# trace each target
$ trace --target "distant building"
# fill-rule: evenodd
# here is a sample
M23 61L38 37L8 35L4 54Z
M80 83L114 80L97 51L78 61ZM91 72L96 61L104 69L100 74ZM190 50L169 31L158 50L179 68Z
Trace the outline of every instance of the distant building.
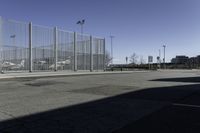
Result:
M178 55L180 56L176 56L175 58L172 58L171 63L176 64L184 64L188 63L189 59L189 57L184 55Z
M191 57L189 60L189 63L190 67L194 68L198 68L200 64L200 55L199 55L195 57Z
M200 56L199 54L196 58L195 56L196 60L196 64L200 64Z

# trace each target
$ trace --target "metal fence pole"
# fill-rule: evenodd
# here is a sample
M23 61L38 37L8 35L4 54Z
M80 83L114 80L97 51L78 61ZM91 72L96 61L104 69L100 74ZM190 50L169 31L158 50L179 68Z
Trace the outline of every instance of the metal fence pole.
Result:
M87 68L86 64L87 66L86 59L86 47L87 43L83 37L83 33L82 35L81 44L83 48L83 52L82 50L83 56L82 54L83 58L83 70L86 70Z
M77 35L75 31L74 34L74 71L77 71Z
M92 73L93 69L93 39L91 35L90 37L90 70Z
M97 72L99 69L99 46L100 42L98 38L97 45L96 44L97 48L97 59L96 57L97 61Z
M0 47L2 47L3 42L2 38L3 40L2 33L3 29L1 28L3 28L2 23L3 25L2 18L0 15Z
M0 61L1 67L0 68L2 74L3 72L3 20L1 16L0 17Z
M54 29L54 71L57 71L57 47L58 43L57 45L58 40L57 42L58 37L57 28L56 26Z
M29 72L32 72L32 22L30 22L29 25Z
M106 61L105 57L106 59L106 54L105 41L105 37L103 40L103 70L106 71L106 62L104 61Z

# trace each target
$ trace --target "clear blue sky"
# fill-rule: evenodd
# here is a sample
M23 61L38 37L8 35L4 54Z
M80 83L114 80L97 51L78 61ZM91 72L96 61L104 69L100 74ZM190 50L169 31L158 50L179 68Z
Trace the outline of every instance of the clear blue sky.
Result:
M80 31L80 27L76 23L79 19L86 18L86 23L84 27L84 32L98 36L106 37L107 48L110 52L110 40L109 35L111 34L115 36L114 41L114 63L125 63L125 56L129 56L134 52L138 54L138 56L143 56L145 60L149 54L154 56L154 62L156 62L156 57L158 54L158 50L160 48L163 56L163 50L162 46L163 44L167 45L166 52L166 60L168 61L176 55L184 55L193 56L200 55L200 0L0 0L0 15L4 18L13 19L27 22L31 21L36 24L50 26L57 26L69 30L76 31Z

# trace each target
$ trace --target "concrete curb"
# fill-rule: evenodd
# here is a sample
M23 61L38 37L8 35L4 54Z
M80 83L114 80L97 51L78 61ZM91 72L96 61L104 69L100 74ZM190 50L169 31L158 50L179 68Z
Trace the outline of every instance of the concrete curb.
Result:
M27 73L11 73L1 74L0 76L0 80L7 79L25 78L37 78L54 77L60 77L75 76L79 76L96 75L113 74L125 74L139 72L149 72L147 71L126 71L120 72L122 71L118 72L120 71L114 72L67 72L61 71L63 72L43 72Z

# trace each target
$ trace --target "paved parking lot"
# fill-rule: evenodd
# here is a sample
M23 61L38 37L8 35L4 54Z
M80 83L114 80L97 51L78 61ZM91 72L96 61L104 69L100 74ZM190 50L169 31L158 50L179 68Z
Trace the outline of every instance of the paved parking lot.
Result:
M0 132L11 133L40 132L44 133L51 132L73 132L77 133L126 132L132 131L141 132L145 132L149 131L156 132L200 132L200 97L199 85L200 79L199 77L200 71L196 70L178 70L174 71L166 70L164 71L145 71L120 73L104 73L99 75L89 74L45 77L46 75L39 76L39 72L36 77L24 76L24 78L9 79L9 78L0 80Z

